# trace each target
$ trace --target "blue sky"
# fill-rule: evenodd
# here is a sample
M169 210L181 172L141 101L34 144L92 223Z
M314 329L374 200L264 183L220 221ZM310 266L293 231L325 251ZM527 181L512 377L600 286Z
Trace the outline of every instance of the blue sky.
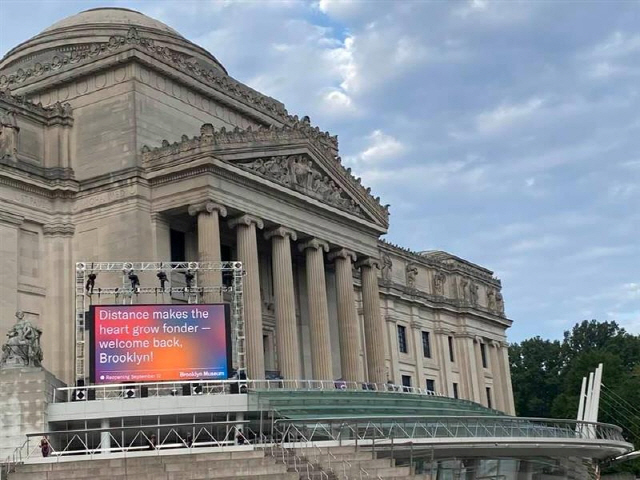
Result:
M339 136L342 158L391 209L389 240L415 250L442 249L492 269L502 279L507 313L515 322L508 336L513 342L536 335L554 339L582 319L616 320L630 331L640 334L640 1L571 2L411 1L404 2L274 1L124 1L120 2L0 0L0 54L56 21L84 9L107 5L133 8L161 20L213 53L236 79L284 102L290 112L311 117L312 123Z

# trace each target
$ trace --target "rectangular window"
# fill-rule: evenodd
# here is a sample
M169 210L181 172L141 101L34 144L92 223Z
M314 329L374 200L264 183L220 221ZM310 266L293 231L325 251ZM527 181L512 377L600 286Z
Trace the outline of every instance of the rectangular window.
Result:
M422 338L423 354L424 358L431 358L430 341L430 337L429 332L422 331Z
M488 408L492 408L491 389L490 387L486 387L486 391L487 403Z
M399 351L402 353L408 353L407 345L406 332L406 327L399 325L398 324L397 329Z
M458 383L453 383L453 394L455 399L457 399L459 398Z
M481 355L483 368L488 368L487 358L486 353L486 346L484 343L480 343L480 345Z
M403 387L403 390L406 392L410 391L411 383L412 385L412 380L411 376L407 375L402 375L401 379Z
M426 390L430 392L435 392L435 380L431 379L427 379L426 382Z
M184 232L179 231L171 229L170 232L170 244L171 262L182 262L186 261L186 237Z
M452 363L455 362L454 351L454 344L453 340L454 340L452 336L449 336L448 339L449 352L450 356L450 360Z

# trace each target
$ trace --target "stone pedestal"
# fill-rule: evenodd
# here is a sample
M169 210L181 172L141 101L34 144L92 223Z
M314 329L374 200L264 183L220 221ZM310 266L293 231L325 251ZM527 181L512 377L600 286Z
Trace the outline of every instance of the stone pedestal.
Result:
M25 442L27 433L36 433L48 431L47 414L47 405L52 402L55 388L65 385L44 368L8 368L0 370L0 461L6 458Z

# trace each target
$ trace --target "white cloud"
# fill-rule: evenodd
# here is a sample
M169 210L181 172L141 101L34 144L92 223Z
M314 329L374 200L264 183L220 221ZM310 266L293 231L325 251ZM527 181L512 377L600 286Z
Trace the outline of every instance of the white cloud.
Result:
M546 250L558 247L566 243L566 239L560 236L548 234L538 237L524 239L510 246L508 250L513 253L524 253L541 250Z
M614 57L619 57L638 52L640 51L640 34L628 34L624 32L616 31L605 40L594 47L591 53L592 56L597 57L605 57L609 58Z
M353 165L372 164L385 160L392 159L401 155L407 151L407 147L391 135L386 134L380 130L374 130L367 138L368 146L362 151L356 155L345 157L345 162Z
M476 129L482 133L492 133L507 128L513 124L522 121L537 111L544 103L542 99L538 97L534 97L522 103L516 104L508 104L504 103L489 111L480 113L476 118Z

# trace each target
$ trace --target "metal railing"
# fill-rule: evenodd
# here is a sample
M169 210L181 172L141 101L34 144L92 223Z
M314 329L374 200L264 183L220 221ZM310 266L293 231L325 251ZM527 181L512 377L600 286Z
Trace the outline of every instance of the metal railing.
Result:
M614 425L573 420L560 420L533 418L521 418L501 416L470 416L456 417L440 416L402 417L395 416L350 419L340 418L330 418L295 420L279 419L274 421L274 435L282 443L310 444L314 442L331 440L339 442L348 441L356 445L365 443L376 448L385 447L385 442L392 446L394 441L401 440L448 438L510 438L514 439L531 438L549 439L554 438L591 440L596 439L606 441L626 443L621 428Z
M143 452L159 455L166 450L185 449L190 452L205 447L223 447L260 444L262 436L248 427L249 421L238 420L230 421L199 423L169 424L55 431L27 434L25 442L1 463L7 473L13 471L15 466L33 458L41 458L45 456L42 451L42 439L46 438L48 448L47 457L58 463L63 457L84 456L105 458L105 454L119 453L125 456L134 452Z
M311 392L316 391L367 391L429 396L445 397L444 395L431 391L414 387L408 387L387 383L383 384L341 381L299 380L243 380L231 379L229 380L190 380L170 382L157 382L104 384L57 388L54 397L54 402L88 401L93 400L118 400L142 396L149 397L176 396L183 395L183 387L188 387L188 395L216 395L236 393L245 393L244 386L250 391L267 391L290 390ZM478 405L474 402L467 400L457 399L462 403ZM241 392L239 387L243 387Z

